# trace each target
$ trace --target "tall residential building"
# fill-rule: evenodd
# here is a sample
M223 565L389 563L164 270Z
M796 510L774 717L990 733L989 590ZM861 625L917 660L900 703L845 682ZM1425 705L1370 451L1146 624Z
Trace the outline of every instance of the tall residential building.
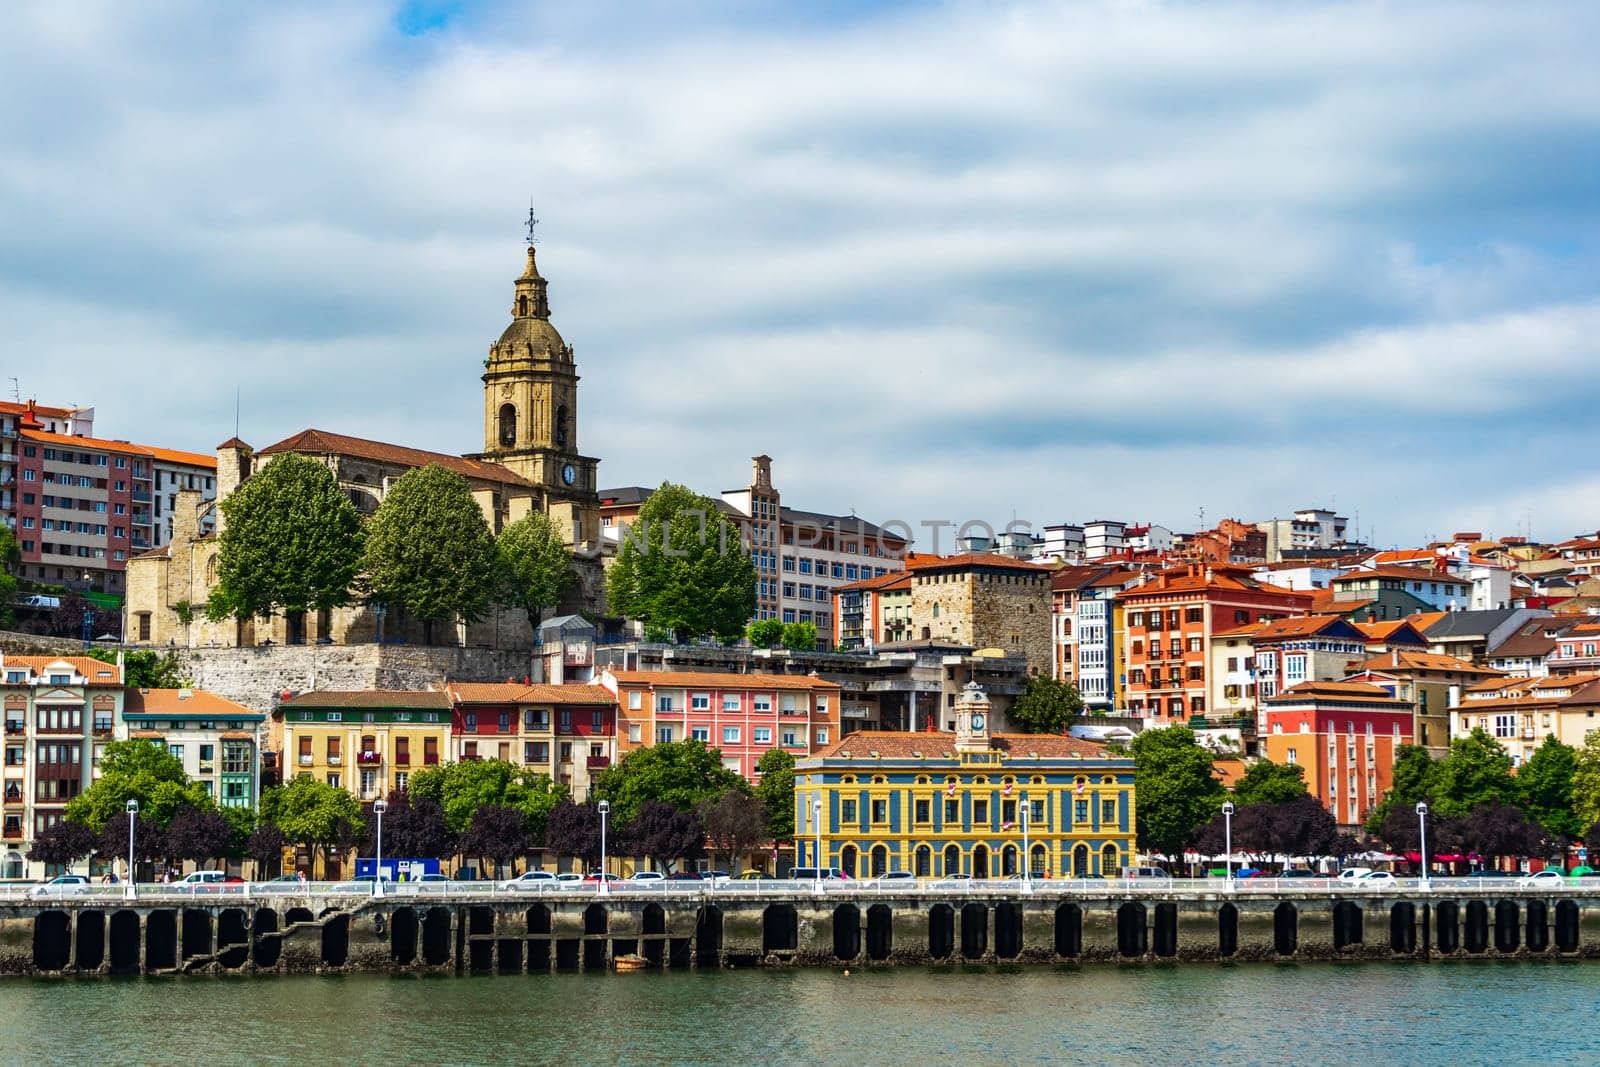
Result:
M7 525L14 525L21 555L19 575L42 582L115 595L124 593L127 561L134 555L158 546L169 534L172 508L161 514L165 498L155 491L158 476L165 485L182 484L203 494L215 494L216 459L209 456L49 430L51 424L65 430L91 427L92 418L46 416L38 407L29 407L21 414L4 416L16 435L4 439L5 448L14 461L0 465L0 477L12 477L0 491L8 503Z
M1265 535L1266 562L1273 563L1311 551L1332 549L1346 544L1347 518L1327 509L1306 508L1297 510L1291 518L1276 518L1255 524Z
M1305 613L1312 599L1309 594L1297 593L1258 581L1247 567L1208 567L1192 564L1159 573L1154 579L1116 594L1125 612L1126 630L1124 664L1128 715L1143 716L1149 725L1162 726L1208 712L1210 641L1214 633L1267 619Z
M263 779L261 757L266 739L266 714L204 690L182 689L129 689L125 695L123 714L129 737L155 741L182 763L188 776L222 807L257 808Z
M122 668L86 657L22 656L0 654L0 692L3 696L4 764L0 771L0 879L38 878L57 873L28 858L29 849L37 834L63 819L67 803L94 782L104 745L116 738L124 704Z
M575 684L451 683L447 689L455 703L452 721L452 760L498 759L539 772L568 787L577 801L587 798L593 778L612 764L616 755L616 698L614 692L599 685Z
M1055 677L1075 684L1087 712L1108 713L1119 706L1119 676L1117 651L1116 594L1143 579L1142 573L1109 566L1066 567L1052 574L1052 622L1055 654L1053 658Z
M1346 830L1360 826L1392 784L1394 758L1399 746L1413 742L1411 706L1380 687L1358 681L1328 682L1307 681L1265 701L1267 731L1263 738L1264 754L1271 762L1304 766L1306 787Z

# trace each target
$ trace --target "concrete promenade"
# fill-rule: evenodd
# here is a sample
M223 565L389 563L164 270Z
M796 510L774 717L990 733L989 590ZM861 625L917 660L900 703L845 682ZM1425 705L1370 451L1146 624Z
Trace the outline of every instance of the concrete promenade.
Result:
M504 972L609 969L620 956L654 967L815 966L1022 962L1037 963L1321 959L1600 957L1600 887L1584 879L1526 886L1516 879L1476 878L1366 886L1317 879L1203 880L826 883L795 882L623 884L601 892L595 884L544 884L507 890L493 883L402 884L374 897L369 883L179 888L175 886L99 887L75 894L42 897L32 887L0 887L0 974L62 974L371 971Z

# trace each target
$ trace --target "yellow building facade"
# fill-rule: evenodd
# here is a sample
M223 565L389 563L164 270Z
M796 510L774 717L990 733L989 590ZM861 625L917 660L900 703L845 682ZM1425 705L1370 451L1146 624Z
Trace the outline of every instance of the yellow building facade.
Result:
M1108 755L1103 745L1059 735L990 734L988 700L975 684L968 684L956 707L957 733L857 732L796 764L796 853L799 866L815 865L820 844L821 865L860 879L902 870L920 878L1004 879L1022 877L1025 862L1034 878L1111 878L1133 862L1135 845L1134 760Z

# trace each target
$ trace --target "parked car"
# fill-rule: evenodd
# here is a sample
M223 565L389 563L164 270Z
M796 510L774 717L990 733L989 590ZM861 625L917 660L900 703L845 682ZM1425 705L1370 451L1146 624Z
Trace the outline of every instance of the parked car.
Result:
M774 876L762 870L751 869L740 873L735 880L744 881L772 880Z
M678 871L664 877L666 881L679 882L699 882L705 880L702 875L697 872L691 871Z
M65 874L49 880L31 889L29 893L29 897L48 897L77 894L85 894L90 892L91 883L87 875Z
M557 888L564 890L581 888L585 878L580 872L563 872L556 875Z
M1518 879L1517 887L1550 887L1562 885L1566 882L1566 877L1561 871L1554 869L1545 869Z
M962 884L972 881L971 875L963 873L951 873L940 879L940 883Z
M790 879L800 881L814 881L820 879L826 881L840 881L851 880L838 867L822 868L820 873L817 867L796 867L791 870Z
M1488 879L1497 878L1506 878L1517 877L1516 872L1511 872L1492 869L1480 869L1469 873L1467 877Z
M441 873L424 873L419 877L413 878L402 884L414 886L424 892L445 892L453 880Z
M659 871L643 870L645 871L637 871L628 878L627 881L638 883L649 882L662 882L667 879L667 875Z
M192 872L174 884L181 889L193 892L208 891L226 891L226 887L242 887L245 881L239 876L229 875L222 871L204 870Z
M602 882L609 884L617 884L624 881L621 876L607 872L591 872L581 880L585 883L593 883L598 884Z
M1351 883L1361 888L1370 888L1375 889L1392 888L1398 884L1398 880L1392 872L1386 871L1370 871L1353 880Z
M912 872L900 870L887 872L871 880L865 884L877 886L893 886L898 885L903 886L916 883L917 878Z
M1282 878L1303 879L1320 878L1324 876L1315 871L1308 868L1292 868L1281 871L1278 877Z
M61 603L61 597L39 594L31 594L23 598L22 604L26 606L50 610L60 609Z
M561 879L555 874L542 870L530 870L511 879L502 882L499 887L503 890L513 890L525 888L547 888Z
M1373 869L1369 867L1349 867L1340 870L1336 878L1338 882L1352 882L1373 873Z
M1156 866L1137 866L1124 869L1123 876L1128 879L1150 878L1171 879L1171 874L1164 869ZM1247 877L1241 870L1237 876Z

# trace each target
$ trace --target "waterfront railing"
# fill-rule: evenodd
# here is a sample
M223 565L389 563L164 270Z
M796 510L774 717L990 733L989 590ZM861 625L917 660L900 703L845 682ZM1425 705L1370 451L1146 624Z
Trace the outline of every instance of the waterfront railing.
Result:
M1126 897L1220 895L1249 898L1311 893L1350 896L1437 894L1494 897L1512 892L1545 896L1600 895L1600 878L1548 879L1477 877L1345 881L1334 878L1142 878L1036 879L860 879L850 880L768 879L719 882L678 880L599 882L557 881L470 881L385 883L379 894L370 882L155 883L99 885L52 885L0 884L0 901L12 903L87 903L108 905L134 900L147 903L260 901L302 898L387 898L470 901L552 898L685 899L742 899L782 897L819 893L827 897L881 899L947 895L970 898L1065 897L1112 894Z

